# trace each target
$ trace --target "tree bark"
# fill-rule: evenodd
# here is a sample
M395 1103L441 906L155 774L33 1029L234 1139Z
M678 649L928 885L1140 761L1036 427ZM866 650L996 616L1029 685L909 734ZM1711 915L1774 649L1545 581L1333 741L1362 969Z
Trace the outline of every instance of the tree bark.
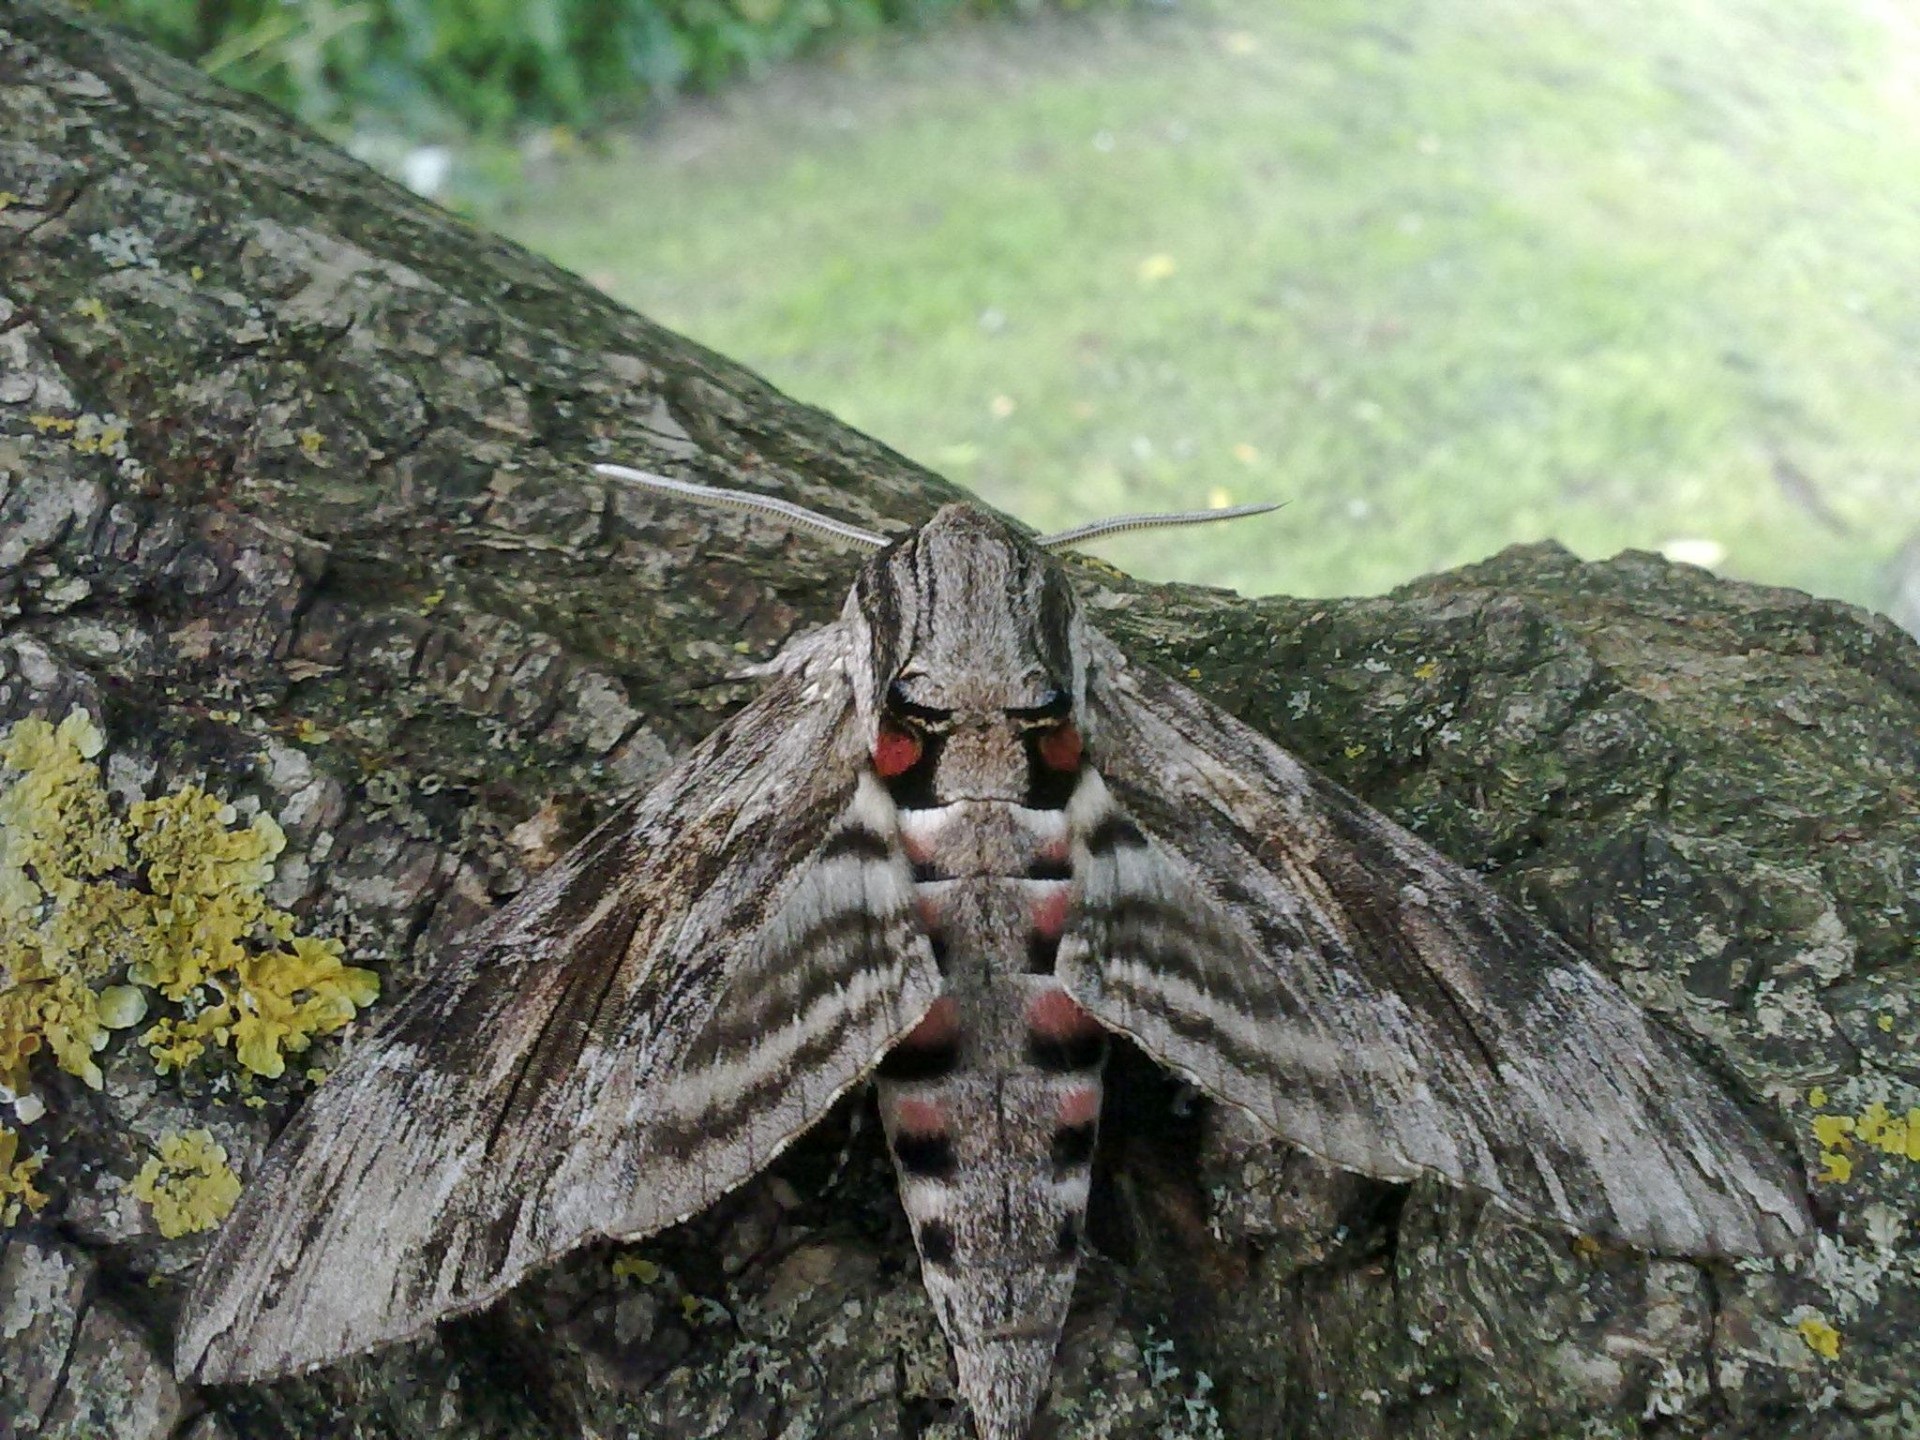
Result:
M772 491L871 528L919 521L959 492L879 445L378 177L274 113L111 31L21 0L0 16L0 724L87 711L107 740L100 760L118 806L195 783L285 829L271 897L401 994L424 962L748 694L729 674L838 608L858 557L759 521L661 503L594 480L596 458ZM1822 1238L1813 1261L1732 1266L1601 1250L1503 1221L1460 1194L1348 1178L1245 1135L1123 1056L1102 1155L1094 1234L1043 1434L1082 1437L1894 1436L1919 1434L1915 1203L1920 1194L1920 648L1886 620L1838 603L1733 583L1636 553L1593 565L1541 544L1369 600L1306 601L1137 585L1093 565L1080 571L1097 622L1532 906L1692 1041L1812 1174ZM101 1089L38 1065L47 1115L21 1127L52 1201L0 1250L0 1433L140 1437L960 1437L947 1364L879 1145L850 1102L762 1178L623 1263L592 1250L430 1340L269 1386L193 1393L170 1378L170 1327L207 1237L164 1238L128 1187L164 1135L206 1125L244 1175L342 1041L328 1038L244 1105L219 1065L169 1076L127 1032L101 1052Z

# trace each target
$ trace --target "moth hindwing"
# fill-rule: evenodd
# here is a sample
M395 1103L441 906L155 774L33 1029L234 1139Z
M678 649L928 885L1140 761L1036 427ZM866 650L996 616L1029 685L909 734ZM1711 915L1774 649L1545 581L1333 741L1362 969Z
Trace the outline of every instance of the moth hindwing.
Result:
M639 1238L676 1223L759 1171L849 1089L872 1074L925 1281L982 1440L1020 1440L1043 1399L1081 1248L1107 1038L1118 1033L1204 1090L1330 1163L1391 1180L1429 1175L1478 1190L1517 1215L1666 1252L1749 1255L1795 1249L1809 1233L1802 1195L1746 1115L1602 974L1455 864L1184 687L1129 661L1085 620L1059 563L994 517L953 505L867 562L839 621L791 645L765 692L430 971L283 1132L198 1275L179 1337L179 1369L203 1382L256 1380L402 1339L495 1298L535 1268L596 1237Z

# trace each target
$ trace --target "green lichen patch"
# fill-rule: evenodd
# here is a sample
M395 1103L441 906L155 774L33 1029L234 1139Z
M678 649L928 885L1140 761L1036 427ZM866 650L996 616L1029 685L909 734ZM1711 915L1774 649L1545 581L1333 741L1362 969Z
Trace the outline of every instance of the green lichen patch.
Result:
M215 1228L230 1213L241 1191L240 1179L227 1163L227 1154L208 1130L199 1129L162 1136L158 1155L149 1159L131 1184L132 1193L150 1206L162 1235L170 1239Z
M272 1079L315 1038L340 1029L378 994L375 975L343 964L337 941L297 934L295 917L269 903L264 893L285 840L279 826L264 813L243 825L228 802L190 784L116 814L94 759L104 746L99 730L77 711L55 726L37 718L19 722L0 743L0 1085L15 1096L26 1092L33 1055L47 1050L59 1067L97 1088L103 1078L95 1058L113 1029L138 1025L156 1000L169 1010L141 1036L162 1071L182 1069L216 1050L227 1050L245 1071Z

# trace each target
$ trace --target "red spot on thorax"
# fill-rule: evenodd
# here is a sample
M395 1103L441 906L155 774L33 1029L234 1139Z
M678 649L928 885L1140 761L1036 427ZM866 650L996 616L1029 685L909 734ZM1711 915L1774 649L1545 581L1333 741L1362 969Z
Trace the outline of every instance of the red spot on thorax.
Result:
M1066 883L1052 883L1034 906L1032 913L1032 924L1036 933L1046 939L1057 939L1063 931L1071 899L1071 889Z
M1082 739L1077 729L1072 723L1064 723L1040 735L1036 746L1041 761L1050 768L1059 771L1074 771L1080 767L1082 756Z
M1098 1119L1101 1108L1101 1091L1098 1085L1081 1085L1067 1091L1058 1099L1057 1122L1064 1127L1092 1123Z
M950 996L941 996L935 1001L921 1021L898 1043L902 1048L933 1048L947 1045L957 1038L959 1033L959 1013L956 1001Z
M936 900L923 893L916 893L913 902L917 917L924 932L930 933L940 928L941 920L940 908Z
M917 1136L930 1136L944 1133L950 1128L945 1106L938 1101L916 1098L900 1098L893 1103L893 1114L895 1125L900 1131Z
M873 763L876 773L885 779L896 778L911 769L920 760L922 745L918 737L883 722L873 752Z
M1031 1032L1046 1039L1067 1041L1099 1034L1103 1027L1059 987L1049 987L1038 991L1029 1002L1026 1011L1026 1021Z

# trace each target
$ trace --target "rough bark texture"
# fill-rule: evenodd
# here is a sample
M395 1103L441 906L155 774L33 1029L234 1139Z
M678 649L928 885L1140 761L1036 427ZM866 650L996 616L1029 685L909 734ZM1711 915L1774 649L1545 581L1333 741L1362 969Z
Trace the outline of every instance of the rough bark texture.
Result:
M931 476L536 260L415 200L261 108L136 45L30 3L0 13L0 723L89 711L119 804L195 781L286 830L271 897L401 992L426 958L742 698L728 671L838 607L856 558L760 523L659 504L595 484L583 466L603 457L779 492L870 526L919 520L955 493ZM1340 1177L1247 1136L1123 1061L1109 1112L1094 1236L1047 1421L1054 1437L1910 1436L1919 1433L1920 1255L1920 877L1920 650L1889 623L1840 604L1729 583L1637 554L1594 565L1539 545L1367 601L1311 602L1149 589L1087 569L1097 621L1523 899L1618 975L1765 1111L1814 1182L1823 1239L1809 1263L1727 1266L1603 1251L1497 1220L1464 1196ZM130 1437L957 1437L947 1365L878 1144L847 1105L760 1181L622 1264L590 1252L429 1342L265 1388L199 1394L176 1388L165 1360L174 1310L205 1237L164 1238L127 1187L163 1134L207 1125L244 1175L337 1039L240 1102L222 1060L164 1077L130 1031L103 1050L100 1090L37 1065L48 1114L22 1129L53 1200L0 1249L0 1433Z

